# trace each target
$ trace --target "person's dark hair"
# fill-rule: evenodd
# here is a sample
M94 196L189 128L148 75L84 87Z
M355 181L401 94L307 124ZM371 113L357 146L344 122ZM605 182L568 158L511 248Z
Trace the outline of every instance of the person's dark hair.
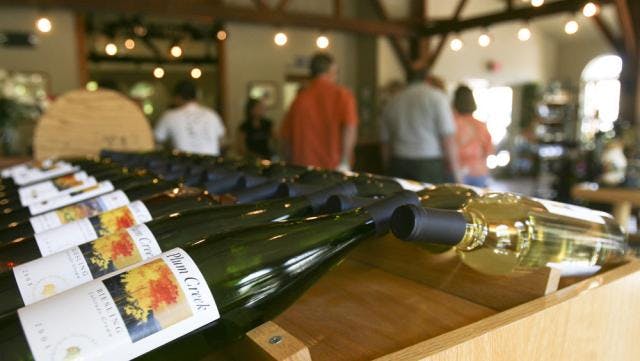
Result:
M412 69L411 72L411 81L425 81L426 79L427 71L426 67L420 67L422 68Z
M257 98L250 97L247 101L245 105L245 120L249 121L250 120L252 119L252 112L255 106L261 102L261 99Z
M461 85L456 90L454 94L453 108L460 114L470 114L474 112L477 108L477 106L473 94L472 90L467 86Z
M330 54L326 53L317 53L312 56L310 63L310 72L312 77L316 77L329 71L330 68L334 62L334 58Z
M174 88L174 95L186 101L196 100L197 89L194 83L184 80L186 81L181 81L176 84Z

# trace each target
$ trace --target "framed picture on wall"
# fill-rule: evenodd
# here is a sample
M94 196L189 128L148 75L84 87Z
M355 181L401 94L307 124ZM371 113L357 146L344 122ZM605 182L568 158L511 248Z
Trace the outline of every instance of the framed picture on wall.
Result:
M278 102L278 88L276 82L270 81L254 81L249 83L248 89L248 93L249 97L262 99L264 103L268 108L272 108L276 106Z

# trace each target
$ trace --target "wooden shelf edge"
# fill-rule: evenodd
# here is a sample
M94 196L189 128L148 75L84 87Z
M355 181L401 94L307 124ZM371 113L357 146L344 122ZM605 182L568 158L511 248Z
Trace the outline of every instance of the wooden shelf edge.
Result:
M566 302L589 296L590 291L594 291L602 287L624 281L634 277L640 283L640 260L633 260L628 263L603 273L581 281L548 295L494 315L466 326L375 359L375 361L408 360L441 360L434 355L446 352L451 352L452 347L470 342L475 339L479 339L521 321L536 315L540 316L544 311L549 310ZM627 300L634 303L634 300Z

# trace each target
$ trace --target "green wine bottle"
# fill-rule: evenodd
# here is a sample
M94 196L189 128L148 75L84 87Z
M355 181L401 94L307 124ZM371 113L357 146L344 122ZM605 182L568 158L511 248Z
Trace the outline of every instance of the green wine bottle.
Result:
M111 192L117 189L121 189L143 184L151 184L157 176L143 172L137 172L130 175L125 175L112 180L101 181L94 185L73 192L32 204L27 207L21 207L11 206L5 207L0 210L0 214L5 215L10 214L15 212L25 214L27 211L31 217L40 214L72 204L74 204L97 196Z
M160 347L153 355L167 359L183 359L180 342L189 342L189 337L205 338L213 344L234 339L281 312L361 240L386 232L390 214L398 205L419 202L414 193L404 192L351 212L251 227L212 236L166 252L160 257L110 277L93 281L23 308L15 314L0 321L0 346L6 360L43 359L71 357L114 359L132 359ZM178 338L176 343L164 345ZM73 308L72 313L62 311Z
M399 208L393 215L393 232L398 238L412 242L442 244L454 247L463 262L472 268L488 274L505 274L518 270L528 270L546 266L559 268L564 276L575 275L587 275L595 272L605 265L621 262L624 258L626 250L625 236L619 226L610 215L580 207L549 201L528 198L508 193L489 193L484 196L470 199L459 212L409 206Z
M5 206L18 204L21 206L25 206L58 196L80 190L87 187L96 185L99 181L115 179L131 172L127 169L110 165L98 171L89 173L85 171L81 171L62 176L49 180L37 183L11 190L0 192L0 205Z
M162 218L124 230L46 257L39 258L15 267L12 272L0 273L0 294L3 300L0 304L0 318L10 314L25 304L30 304L90 281L159 255L163 251L182 246L204 238L242 228L273 222L279 222L311 215L322 208L324 202L331 194L355 194L357 188L352 184L346 183L326 188L311 194L286 200L271 200L252 205L238 205L188 211Z
M162 193L140 201L136 201L122 207L91 217L65 224L63 226L39 233L31 237L17 238L0 245L0 272L8 271L13 266L61 251L66 249L95 239L101 236L111 234L134 225L190 209L203 208L214 206L218 203L209 195L196 188L184 188Z
M174 182L167 182L157 178L146 184L133 184L109 193L82 201L34 216L31 216L28 208L21 208L0 216L0 228L17 228L16 234L1 232L0 240L12 239L21 236L26 236L41 232L80 219L93 216L103 212L123 206L134 200L145 198L177 187L181 184ZM30 232L32 229L32 233L27 234L24 232Z

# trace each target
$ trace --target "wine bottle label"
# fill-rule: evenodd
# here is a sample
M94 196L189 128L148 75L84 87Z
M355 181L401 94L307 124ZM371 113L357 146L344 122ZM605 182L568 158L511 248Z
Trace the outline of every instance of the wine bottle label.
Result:
M93 177L88 177L85 171L57 178L54 180L43 182L22 188L18 191L21 203L24 206L39 202L58 196L71 193L97 184L97 180Z
M596 223L604 224L605 222L603 217L610 217L609 215L603 212L593 210L583 207L552 201L540 199L534 199L541 203L546 209L550 213L572 218L579 219Z
M581 276L585 276L593 274L597 272L601 269L601 265L594 265L587 261L582 262L578 261L567 261L563 262L548 262L546 265L549 267L555 268L561 271L561 277Z
M14 173L13 178L14 181L17 185L22 186L46 180L52 178L57 177L80 170L80 168L65 162L56 162L52 167L45 169L28 169L23 172L18 172Z
M19 309L18 314L23 330L35 360L127 360L132 359L212 322L219 318L219 312L206 281L189 255L181 249L174 249L142 265L138 265L115 275L89 282L52 297Z
M71 193L62 195L36 203L32 204L28 207L31 215L33 216L85 200L113 191L114 187L112 183L108 181L103 181L95 185L71 192Z
M13 272L25 306L95 279L123 269L127 267L159 255L161 250L154 236L145 224L142 224L102 237L90 242L14 267Z
M416 181L399 178L393 178L403 189L415 192L417 192L429 187L432 187L433 185L428 183L424 183Z
M126 194L123 191L119 190L107 194L71 205L30 218L30 222L35 234L78 220L94 216L104 212L118 208L128 204L129 200Z
M135 201L128 205L87 218L65 224L59 227L42 232L34 235L37 244L42 256L47 256L96 239L136 225L150 221L152 217L148 210L142 201Z
M12 177L16 173L28 171L36 169L44 170L45 169L51 168L54 163L53 159L46 159L42 161L31 161L19 164L3 169L0 174L1 178L7 178Z

